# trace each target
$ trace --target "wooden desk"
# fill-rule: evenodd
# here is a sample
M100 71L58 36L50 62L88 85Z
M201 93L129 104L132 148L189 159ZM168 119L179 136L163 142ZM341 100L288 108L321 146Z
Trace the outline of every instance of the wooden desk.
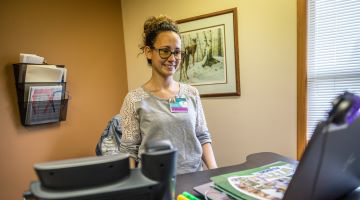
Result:
M202 197L192 189L193 187L207 183L211 181L210 178L214 176L221 175L227 173L239 171L248 169L258 167L278 161L283 161L296 164L297 161L288 158L275 153L267 152L260 152L262 153L257 153L249 155L244 163L237 165L215 169L179 175L176 178L176 196L181 193L185 191L190 193L198 197ZM358 189L354 190L355 191L342 200L360 200L360 186Z

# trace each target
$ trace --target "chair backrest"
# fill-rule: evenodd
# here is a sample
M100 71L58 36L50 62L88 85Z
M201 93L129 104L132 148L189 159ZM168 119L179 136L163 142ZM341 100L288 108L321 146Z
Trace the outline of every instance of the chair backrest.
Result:
M95 151L97 156L106 155L111 155L118 154L120 146L122 133L120 123L121 121L120 114L117 114L109 121L107 126L101 135L97 144L96 147Z

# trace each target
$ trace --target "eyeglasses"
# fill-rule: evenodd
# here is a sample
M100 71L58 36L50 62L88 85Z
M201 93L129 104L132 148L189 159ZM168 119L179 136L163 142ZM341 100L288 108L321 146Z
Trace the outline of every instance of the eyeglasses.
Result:
M164 59L168 59L172 54L174 55L175 59L180 60L182 56L183 52L180 50L171 51L169 48L154 48L154 47L151 49L157 50L159 54L160 58Z

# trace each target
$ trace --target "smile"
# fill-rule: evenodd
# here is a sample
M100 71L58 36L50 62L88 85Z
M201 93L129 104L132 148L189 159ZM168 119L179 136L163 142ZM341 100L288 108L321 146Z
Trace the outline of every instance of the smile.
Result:
M176 66L174 65L163 65L164 67L170 70L175 69L176 69Z

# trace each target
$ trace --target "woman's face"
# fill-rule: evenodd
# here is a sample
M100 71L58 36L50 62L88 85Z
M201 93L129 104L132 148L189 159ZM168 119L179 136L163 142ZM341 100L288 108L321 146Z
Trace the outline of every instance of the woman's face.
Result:
M167 32L162 32L158 34L156 38L154 43L153 48L148 47L146 51L146 57L152 61L151 65L155 72L164 77L168 77L173 75L180 64L181 60L181 40L178 34L174 32L170 31L165 31ZM168 58L163 57L170 52L177 54L178 59L174 54L170 54Z

